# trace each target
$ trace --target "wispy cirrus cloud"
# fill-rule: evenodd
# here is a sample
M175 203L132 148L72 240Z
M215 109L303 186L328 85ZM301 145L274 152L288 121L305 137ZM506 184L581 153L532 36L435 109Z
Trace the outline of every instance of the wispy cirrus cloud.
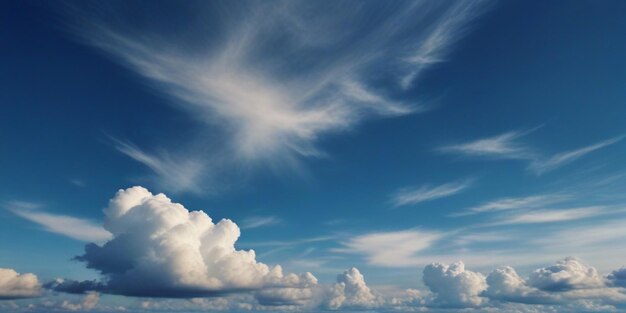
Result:
M577 149L556 154L545 159L535 160L529 165L529 169L538 174L541 174L572 162L592 152L614 144L622 140L625 136L619 136L594 144Z
M360 3L357 11L352 4L339 1L312 7L307 2L287 1L271 4L251 3L243 8L228 3L200 2L190 4L198 7L186 12L191 26L175 36L159 35L154 29L112 24L111 20L124 21L133 17L119 15L115 19L92 16L84 12L101 12L107 10L77 10L84 15L77 32L88 43L106 51L153 84L160 92L171 96L175 103L207 128L208 132L220 134L221 151L227 151L230 162L238 164L268 164L272 167L297 169L300 158L324 156L323 151L316 145L321 137L353 129L366 119L399 116L421 112L425 109L415 100L406 100L404 90L396 88L383 88L370 82L371 72L384 66L390 70L380 74L381 78L409 87L423 69L443 59L453 43L465 33L467 23L481 12L486 1L463 1L452 3L423 1L411 2L398 2L382 7L375 3ZM149 167L169 185L185 190L195 186L194 181L177 174L176 160L185 159L170 151L169 157L156 157L131 146L122 145L118 150ZM198 164L183 165L182 172L197 172ZM215 18L209 12L229 12L227 17ZM207 151L191 152L201 161ZM202 136L189 141L205 142L207 138ZM210 175L209 171L198 171L205 175ZM243 21L234 25L233 20Z
M38 210L40 206L39 204L20 201L14 201L3 204L3 207L9 210L18 216L40 225L43 226L46 231L58 234L74 239L82 241L100 243L110 239L112 235L101 226L91 221L70 216L46 213Z
M113 139L116 149L127 156L151 169L154 174L154 180L163 187L174 192L187 191L198 192L203 189L201 183L207 178L208 165L204 162L197 160L192 156L172 157L167 151L160 154L152 154L144 151L131 143Z
M251 216L253 217L243 218L241 228L246 229L250 229L275 225L279 224L283 222L283 220L275 216Z
M417 204L423 202L448 197L460 193L471 186L474 180L466 180L464 181L448 183L436 186L432 186L426 185L418 187L407 188L403 188L399 190L392 195L390 200L395 207Z
M473 157L479 157L499 159L534 159L534 153L516 140L529 132L512 131L497 136L485 138L465 143L449 145L438 148L438 151L446 153L458 154Z
M483 203L477 206L471 207L461 212L452 214L451 216L463 216L477 214L510 210L529 209L539 208L565 201L573 198L572 196L565 194L546 194L544 195L536 195L521 197L517 197L501 198Z
M530 163L526 169L538 175L551 171L568 164L592 152L617 143L622 140L624 136L615 137L597 143L573 150L562 152L547 156L536 151L525 144L521 143L519 139L537 129L535 128L525 131L512 131L497 136L480 139L465 143L443 146L435 149L440 152L465 156L495 159L509 159L524 160Z
M584 207L563 209L543 210L536 210L529 212L517 213L499 218L493 223L489 225L531 224L550 223L569 221L592 217L607 213L605 207L599 206L591 206L589 207Z
M344 247L333 249L334 252L343 253L359 254L364 255L369 264L383 266L396 267L413 266L419 263L418 253L434 245L440 239L444 237L444 233L416 229L409 230L369 233L353 237L342 243Z

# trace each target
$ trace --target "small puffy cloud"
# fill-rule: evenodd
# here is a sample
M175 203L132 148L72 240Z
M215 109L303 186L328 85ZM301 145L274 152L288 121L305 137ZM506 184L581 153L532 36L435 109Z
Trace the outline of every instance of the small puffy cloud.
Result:
M132 296L161 297L179 297L186 298L217 295L230 292L268 288L307 288L318 283L311 273L298 275L290 274L284 275L280 266L271 267L257 261L254 250L236 250L235 244L241 234L239 228L232 220L224 219L216 223L203 211L188 211L183 205L173 202L163 194L154 195L142 187L134 187L118 191L105 210L104 226L114 237L102 245L90 244L85 247L85 253L75 259L86 263L87 267L98 271L105 277L105 283L97 289L104 292Z
M73 303L65 299L60 305L60 307L66 310L71 311L88 311L94 309L98 303L100 299L100 294L96 292L89 292L80 303Z
M470 271L465 269L464 263L460 261L449 265L438 263L431 264L425 267L423 271L423 279L424 283L435 296L432 304L436 306L449 307L475 307L484 304L487 300L479 295L488 288L485 277L480 273Z
M13 269L5 268L0 268L0 300L13 299L37 297L41 294L41 286L36 275L29 273L20 274Z
M622 287L626 288L626 267L621 267L620 269L616 270L615 270L610 274L608 275L607 279L610 284L614 286Z
M529 278L529 284L541 290L550 291L566 291L576 289L595 288L604 286L604 281L595 268L586 265L576 258L569 257L559 261L554 265L547 267L538 269L532 272Z
M366 284L364 277L357 268L352 267L352 268L337 276L337 282L331 286L329 294L328 307L335 309L342 307L347 307L352 308L356 307L365 308L380 306L383 302L381 297L372 292Z
M487 277L488 288L481 294L489 299L502 301L528 303L545 303L552 302L548 295L535 288L528 286L526 280L519 276L515 269L509 266L503 266L491 272Z
M104 285L102 283L92 280L78 281L59 278L54 280L46 283L42 286L46 289L59 292L63 292L73 294L84 294L90 291L103 289Z

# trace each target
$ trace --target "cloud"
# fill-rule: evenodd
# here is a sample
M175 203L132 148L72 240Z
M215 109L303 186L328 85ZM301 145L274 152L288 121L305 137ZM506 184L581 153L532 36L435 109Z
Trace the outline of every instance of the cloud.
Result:
M419 264L420 260L415 254L430 247L438 240L444 236L441 233L418 230L403 230L405 231L383 232L379 232L366 234L354 237L343 243L345 248L334 249L333 251L343 253L352 253L365 255L368 263L373 265L397 267L413 266Z
M550 194L546 195L541 195L512 198L502 198L487 202L477 206L466 209L465 212L456 213L451 216L462 216L483 213L511 210L527 209L538 208L557 203L562 202L571 198L571 196L558 194Z
M405 188L401 189L394 194L391 199L392 203L397 207L400 206L417 204L418 203L437 199L454 195L459 193L471 186L472 182L468 180L468 181L449 183L433 187L429 186L423 186L416 188Z
M337 282L330 287L328 306L333 309L344 308L370 308L379 306L383 304L383 300L380 296L373 293L367 285L363 276L358 269L354 267L337 276Z
M613 271L607 278L611 285L626 288L626 267L621 267L620 269L616 270Z
M44 227L46 231L66 236L77 240L91 242L103 242L111 238L111 233L89 220L69 216L52 214L33 210L39 205L32 204L26 207L23 202L8 202L5 206L15 214L30 221L34 222Z
M55 291L73 294L85 294L91 291L96 290L101 290L105 288L105 284L99 282L95 280L91 280L79 281L58 278L54 280L49 282L48 282L43 285L44 288Z
M15 270L8 268L0 268L0 300L16 299L38 297L41 293L41 285L38 280L36 275L30 273L18 274Z
M591 207L585 207L565 209L549 210L537 210L525 213L514 214L497 219L492 225L530 224L545 223L560 222L569 221L587 218L607 213L605 207L599 206L593 206Z
M398 2L383 6L378 3L349 4L345 2L332 2L314 7L303 1L283 1L270 6L264 3L251 3L245 6L230 3L196 2L179 17L189 21L190 25L173 36L167 31L160 31L159 23L151 19L139 24L127 22L134 18L121 9L97 10L92 9L76 10L81 22L74 27L78 35L87 43L103 50L150 82L161 93L168 95L176 105L207 129L200 138L186 138L198 146L222 143L217 149L236 165L265 165L271 168L299 169L300 158L324 156L324 152L318 146L321 137L353 129L364 120L399 116L421 112L425 110L416 99L406 100L406 91L393 85L402 79L404 87L408 87L422 69L443 59L450 47L464 32L466 23L477 16L484 1L442 2ZM150 167L169 186L183 188L196 186L187 180L181 185L169 183L179 181L173 168L179 159L186 161L191 152L194 157L185 168L195 169L209 163L193 163L207 156L206 148L184 153L171 149L166 157L152 155L132 147L122 145L118 150ZM372 72L389 84L371 83ZM229 12L218 19L210 13ZM201 171L200 177L215 173ZM162 18L156 13L154 19Z
M314 276L309 273L300 274L283 274L281 266L270 267L256 261L255 251L236 250L235 244L240 234L239 226L226 218L215 224L204 211L189 211L180 204L173 202L163 194L154 195L142 187L133 187L125 190L119 190L104 211L105 215L104 227L113 234L113 238L102 245L88 244L85 248L85 253L75 258L85 263L87 267L99 271L105 279L98 291L129 296L156 297L176 297L187 298L218 295L231 292L248 290L252 291L264 288L308 288L316 283Z
M620 136L581 148L556 154L548 158L535 160L529 165L529 169L533 171L538 175L552 170L572 162L588 154L597 150L614 144L622 140L625 136Z
M96 307L100 299L100 294L96 292L88 292L85 296L81 303L73 303L67 300L63 301L60 306L63 309L69 311L90 311Z
M279 224L283 221L279 218L274 216L252 216L254 217L250 217L243 219L242 224L242 229L250 229L268 226Z
M151 169L155 175L155 181L165 188L174 192L188 191L197 192L202 190L201 185L202 181L206 176L207 167L204 162L187 157L181 158L176 158L165 152L158 154L150 154L142 150L130 143L113 139L117 150Z
M486 279L488 287L482 294L484 296L492 300L495 300L509 302L532 303L554 303L555 301L547 294L538 290L538 289L528 286L527 281L520 277L514 268L509 266L504 266L494 270L488 275Z
M511 159L524 160L529 162L527 169L538 175L551 171L568 164L594 151L614 144L622 140L624 136L615 137L610 139L571 151L567 151L548 156L543 155L535 151L529 147L517 141L518 139L534 131L539 128L535 128L525 131L512 131L497 136L471 141L466 143L443 146L435 149L440 152L465 156L474 157L496 159Z
M479 306L485 303L486 299L481 297L480 294L487 289L487 284L484 276L480 273L470 271L465 269L464 263L460 261L448 265L439 263L434 263L425 267L423 271L423 280L425 285L435 296L432 305L446 307L474 307Z
M401 83L403 87L408 88L412 83L418 79L420 74L426 69L437 63L443 62L445 57L449 52L451 45L459 39L466 32L468 23L473 19L485 11L487 1L460 1L451 7L434 27L432 32L430 32L424 41L420 44L418 49L406 60L412 67L411 71L402 78Z
M437 149L438 151L446 153L452 153L475 157L482 157L500 159L534 159L534 154L529 149L515 140L529 133L530 131L512 131L496 136L477 140L466 143L444 146Z
M570 257L563 260L559 261L553 266L538 269L532 272L529 278L529 285L545 291L566 291L576 289L598 288L604 286L603 278L599 275L596 269L588 266L583 263L577 258Z

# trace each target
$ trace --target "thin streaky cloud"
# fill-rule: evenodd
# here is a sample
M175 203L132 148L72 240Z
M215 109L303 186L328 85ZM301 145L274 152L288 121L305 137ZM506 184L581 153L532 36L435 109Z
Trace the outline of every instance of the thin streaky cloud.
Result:
M530 212L515 214L499 218L493 223L488 225L502 225L525 224L555 223L582 219L596 216L606 214L606 208L601 206L592 206L588 207L584 207L564 209L548 210L537 210Z
M460 193L468 188L473 184L473 180L464 180L466 181L448 183L436 186L429 186L427 185L419 187L401 189L392 195L391 200L392 204L396 207L408 205L414 205L423 202L448 197Z
M570 163L590 153L619 142L623 140L624 136L617 137L606 140L581 148L556 154L544 160L535 160L530 164L529 169L539 175Z
M283 222L283 220L275 216L251 216L253 217L243 218L241 228L244 229L250 229L269 226L275 225L279 224Z
M343 247L332 249L332 252L364 255L368 263L374 265L392 267L403 267L416 265L418 257L418 253L433 246L437 241L444 237L444 234L439 232L419 230L408 230L370 233L353 237L342 243Z
M481 204L477 206L471 207L461 212L455 213L449 216L454 217L493 212L509 210L530 209L543 207L572 199L572 196L564 194L547 194L545 195L537 195L522 197L517 197L501 198Z
M419 77L423 71L435 64L444 62L447 54L449 54L452 45L457 41L467 32L468 24L487 9L487 4L491 1L458 1L455 5L448 10L434 29L419 46L419 47L411 56L406 59L407 63L413 66L410 72L405 75L401 80L401 86L408 89Z
M450 153L473 157L479 157L499 159L521 159L523 160L535 158L535 154L527 147L517 141L521 137L529 133L529 131L512 131L496 136L477 140L465 143L445 146L438 148L437 151L445 153Z
M455 154L463 156L484 158L491 159L508 159L521 160L529 162L527 170L533 172L538 175L548 172L572 162L592 152L614 144L619 142L626 136L621 136L602 141L598 143L574 150L558 153L551 156L545 156L519 141L520 138L541 127L541 126L525 131L512 131L496 136L476 140L465 143L443 146L436 149L436 151L449 154Z
M205 177L204 172L206 169L204 162L196 161L190 158L179 159L171 157L168 153L163 153L159 155L147 153L134 145L130 143L114 139L115 148L120 152L151 169L154 173L156 182L163 187L167 188L173 192L187 191L200 192L200 181Z
M101 243L107 241L112 237L111 233L106 230L101 226L89 220L63 215L52 214L40 211L36 211L30 208L25 208L18 203L15 206L9 203L4 206L18 216L35 223L43 226L46 231L58 234L81 241Z

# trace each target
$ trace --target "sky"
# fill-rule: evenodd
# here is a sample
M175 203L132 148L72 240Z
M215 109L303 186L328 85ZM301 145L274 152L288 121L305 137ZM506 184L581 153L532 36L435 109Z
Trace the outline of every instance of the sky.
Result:
M0 200L0 312L263 312L618 312L626 309L626 90L626 1L571 1L275 1L3 1L0 5Z

